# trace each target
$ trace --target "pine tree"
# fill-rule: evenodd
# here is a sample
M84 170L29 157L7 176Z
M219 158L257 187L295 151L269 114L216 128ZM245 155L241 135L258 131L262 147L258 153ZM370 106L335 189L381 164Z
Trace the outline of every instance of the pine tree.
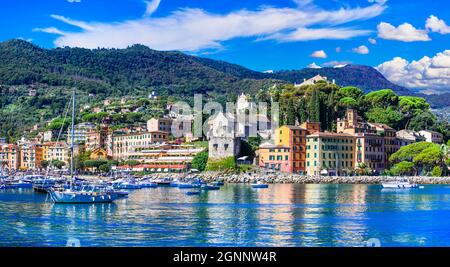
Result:
M286 116L286 124L289 125L295 125L296 113L296 112L293 99L291 97L288 101L287 105Z
M304 97L300 97L299 101L298 102L297 111L297 115L299 123L302 123L307 121L307 117L306 102Z

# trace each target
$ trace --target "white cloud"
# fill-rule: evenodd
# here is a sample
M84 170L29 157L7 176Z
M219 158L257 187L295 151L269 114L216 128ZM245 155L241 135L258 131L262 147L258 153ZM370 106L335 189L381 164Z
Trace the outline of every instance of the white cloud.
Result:
M72 3L79 3L82 1L80 0L67 0L67 2Z
M387 79L395 83L406 87L423 89L423 92L429 93L434 92L440 93L449 92L450 86L450 50L445 50L444 52L438 53L432 58L425 56L419 60L410 62L400 57L396 57L391 60L378 65L377 68Z
M318 51L314 51L310 56L316 58L327 58L327 55L324 50L316 50Z
M356 48L354 48L351 50L355 53L362 54L368 54L369 52L369 50L367 46L363 45L360 46Z
M146 5L146 10L144 16L147 17L151 16L158 8L160 4L161 0L154 0L150 1L144 1Z
M47 28L37 28L33 29L33 31L42 32L53 34L62 35L66 34L66 33L60 30L55 27L49 27Z
M372 38L368 38L369 43L373 44L374 46L377 42L376 39Z
M320 69L321 67L314 62L310 64L306 67L316 69Z
M322 39L345 39L368 34L372 31L348 26L352 22L370 19L379 15L387 8L377 3L366 7L359 7L351 8L345 7L335 10L325 10L314 6L302 7L282 7L262 6L255 10L244 9L222 14L208 12L202 9L186 8L179 9L164 17L147 17L131 20L107 23L78 21L59 15L52 15L53 18L73 26L79 27L82 31L74 32L68 32L60 30L60 36L54 42L56 46L65 46L90 48L105 47L123 48L137 43L146 45L154 49L165 50L172 50L195 51L212 48L216 49L222 47L221 42L240 37L255 38L260 41L270 39L282 42L304 41ZM296 1L300 3L308 4L312 1ZM155 7L157 2L153 1Z
M443 34L449 34L450 32L450 26L447 25L444 21L433 15L431 15L426 21L426 28L432 31L433 32L437 32Z
M389 40L394 40L406 42L421 41L431 41L426 30L422 30L414 28L415 27L408 23L404 23L396 27L388 23L382 22L377 26L378 33L378 37Z

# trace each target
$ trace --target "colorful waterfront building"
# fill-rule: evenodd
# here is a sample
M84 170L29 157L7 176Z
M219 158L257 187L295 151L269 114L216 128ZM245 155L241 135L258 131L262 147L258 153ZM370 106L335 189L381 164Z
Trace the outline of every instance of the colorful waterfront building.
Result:
M0 168L2 169L6 169L10 171L14 171L18 169L20 165L20 157L19 146L14 144L1 144L0 147Z
M383 172L386 167L385 150L384 137L374 134L362 133L358 133L354 135L356 139L355 154L355 168L362 167L363 163L372 170L372 172L379 174Z
M141 163L141 164L132 167L133 170L138 171L177 171L190 169L193 158L199 153L206 149L203 147L196 147L192 145L161 144L154 144L145 148L138 149L129 154L128 160L135 160ZM126 166L122 168L131 168Z
M163 131L152 131L150 132L138 132L134 133L111 135L111 147L112 157L117 160L126 160L135 152L139 149L148 147L153 144L158 143L162 143L167 141L170 133Z
M306 171L308 175L345 175L351 173L355 166L354 165L355 137L353 135L346 133L318 132L307 136L306 147Z
M382 136L384 139L384 150L385 164L385 168L391 167L390 166L389 161L389 157L394 153L400 148L400 142L396 135L396 130L385 124L377 123L369 123L369 126L370 125L376 129L378 135Z
M293 163L290 159L291 155L291 148L287 146L280 145L266 144L262 144L259 149L259 167L283 172L293 172Z
M285 125L275 130L275 139L273 145L269 144L262 145L259 150L259 167L266 168L277 170L284 172L305 173L306 169L306 135L320 131L320 123L314 123L306 122L299 126L295 126Z
M49 162L56 160L64 162L67 164L69 163L70 151L69 146L64 142L45 142L47 143L42 144L42 160Z
M21 145L20 146L20 169L23 170L37 170L41 168L41 164L43 157L43 150L41 145L37 143L25 143Z
M105 126L98 128L89 130L86 134L86 138L85 145L86 150L91 151L98 148L105 148L108 134L109 130L109 128Z

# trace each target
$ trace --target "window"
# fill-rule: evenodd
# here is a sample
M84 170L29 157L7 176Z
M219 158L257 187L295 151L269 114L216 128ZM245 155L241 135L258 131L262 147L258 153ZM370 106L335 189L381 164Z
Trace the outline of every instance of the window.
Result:
M229 144L224 144L224 148L226 152L227 151L229 146Z

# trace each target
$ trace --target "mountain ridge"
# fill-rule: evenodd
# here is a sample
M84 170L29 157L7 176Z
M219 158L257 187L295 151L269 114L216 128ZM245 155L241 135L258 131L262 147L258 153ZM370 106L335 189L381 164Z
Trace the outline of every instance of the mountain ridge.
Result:
M178 51L159 51L151 49L143 45L134 45L124 49L108 49L60 48L46 49L22 40L14 39L10 41L0 42L0 84L8 85L39 84L47 84L51 86L76 86L89 93L99 94L104 96L133 94L137 92L141 93L151 90L155 90L161 95L169 95L191 96L195 93L203 93L214 96L227 95L235 95L241 92L255 93L259 90L268 88L275 83L300 83L304 80L319 74L335 81L339 86L356 86L367 92L388 88L401 95L419 95L404 87L395 84L387 80L382 74L372 67L361 65L348 65L341 67L306 68L298 70L282 70L271 73L258 72L242 66L224 61L188 55ZM439 97L420 95L435 102L440 106L445 105Z

